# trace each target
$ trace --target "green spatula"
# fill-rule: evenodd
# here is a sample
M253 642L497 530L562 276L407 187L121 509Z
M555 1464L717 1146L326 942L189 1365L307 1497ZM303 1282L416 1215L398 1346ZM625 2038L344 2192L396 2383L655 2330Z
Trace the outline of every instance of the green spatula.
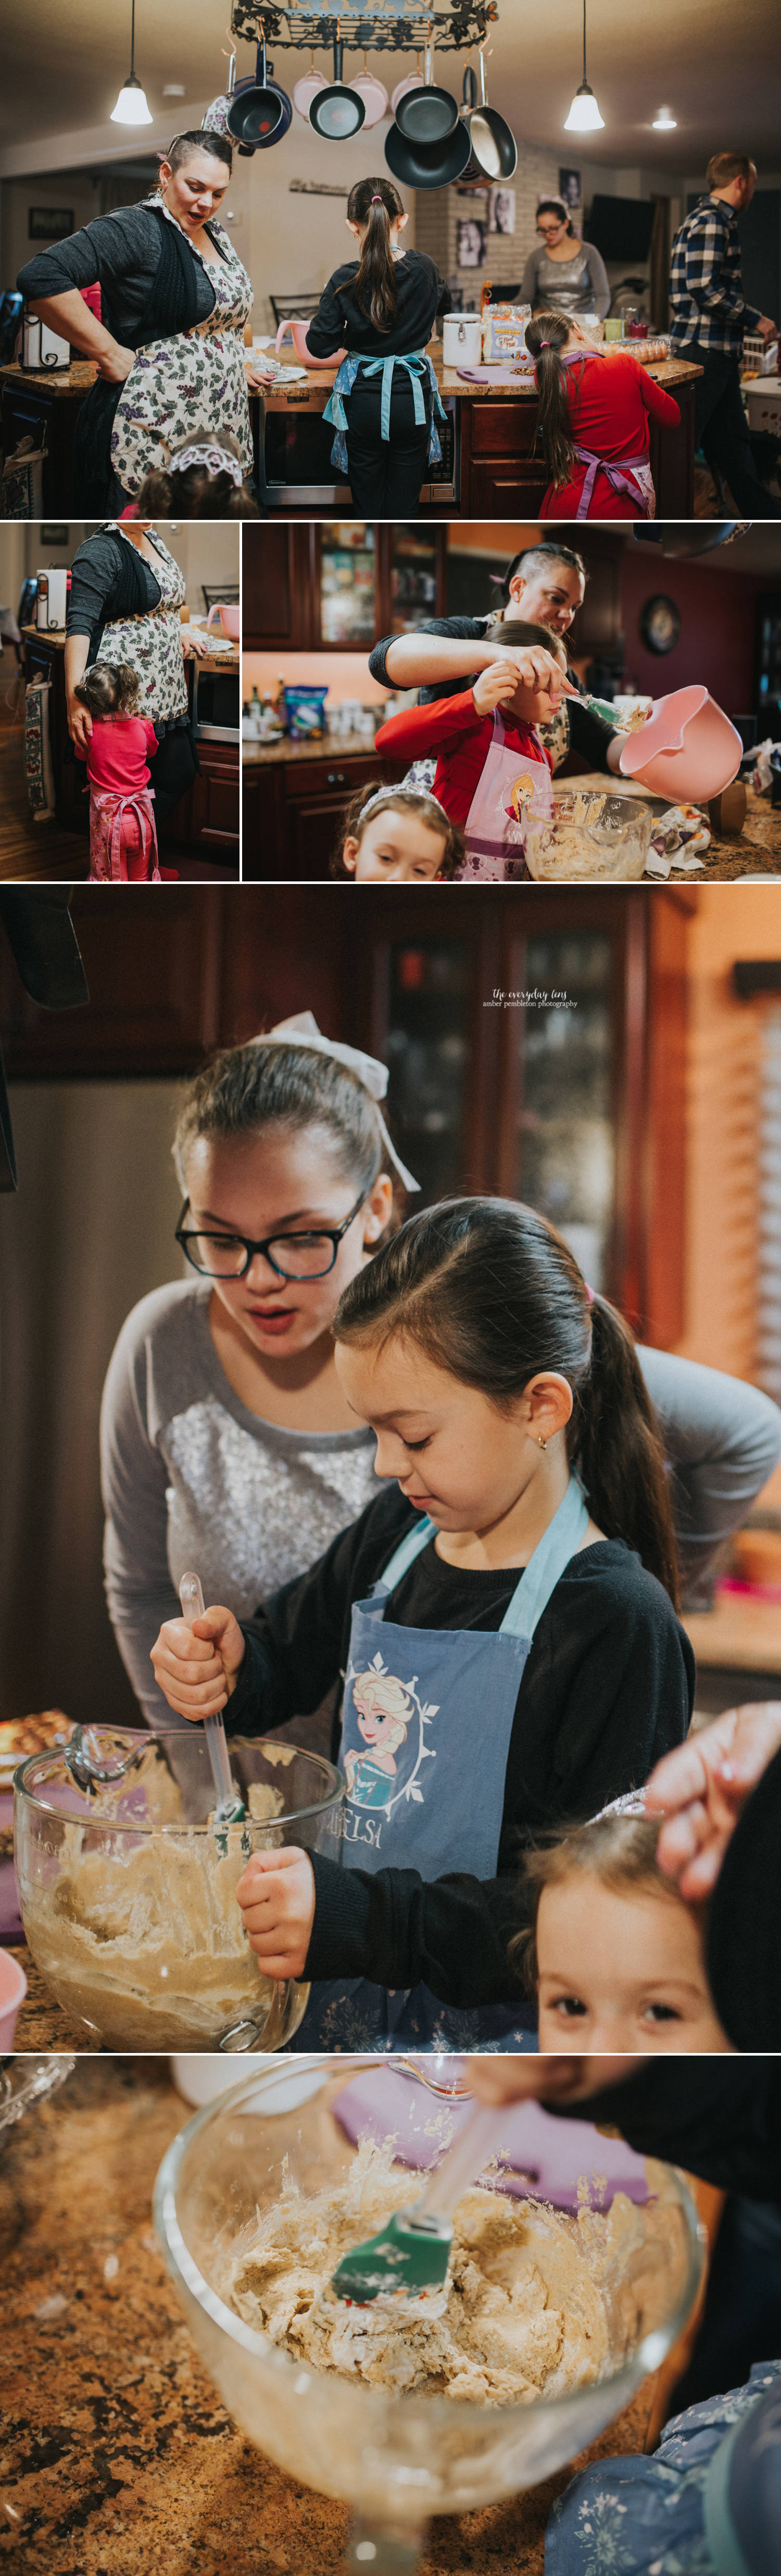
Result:
M479 2176L489 2153L496 2148L503 2116L495 2107L475 2107L461 2132L426 2185L420 2199L395 2212L376 2235L343 2255L322 2297L327 2304L347 2309L375 2309L378 2327L387 2316L389 2301L395 2318L436 2317L444 2312L449 2291L448 2270L453 2234L452 2215L465 2189Z

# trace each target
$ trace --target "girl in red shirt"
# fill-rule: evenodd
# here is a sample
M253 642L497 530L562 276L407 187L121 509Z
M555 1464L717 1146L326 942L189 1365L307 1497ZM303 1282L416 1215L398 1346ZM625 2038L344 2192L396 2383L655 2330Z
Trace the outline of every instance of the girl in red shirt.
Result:
M552 760L535 727L556 717L561 693L574 694L566 675L566 655L560 639L546 626L505 619L497 631L497 659L479 674L471 690L408 710L391 718L376 734L376 748L392 754L420 758L436 746L438 757L432 794L452 821L465 829L466 856L453 872L460 879L499 881L527 875L523 852L526 814L552 811Z
M654 382L635 356L623 348L608 357L572 317L552 312L537 315L526 330L526 346L535 359L535 381L539 397L539 434L550 479L539 517L561 519L654 517L656 502L649 461L650 443L649 416L673 426L680 421L679 405Z
M90 792L90 882L160 881L149 762L159 748L153 722L136 714L141 682L132 666L98 662L86 670L74 694L93 719L88 747L75 746L76 757L86 761Z

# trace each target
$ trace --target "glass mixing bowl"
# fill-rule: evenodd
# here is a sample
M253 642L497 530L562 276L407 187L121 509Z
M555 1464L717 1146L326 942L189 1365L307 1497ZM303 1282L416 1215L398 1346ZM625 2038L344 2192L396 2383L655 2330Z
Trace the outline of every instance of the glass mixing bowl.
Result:
M246 1823L214 1830L215 1793L204 1730L141 1732L96 1727L77 1733L66 1748L32 1756L15 1773L15 1857L23 1924L33 1960L68 2016L112 2049L144 2052L224 2048L278 2050L296 2032L306 2007L308 1985L264 1978L244 1932L234 1890L251 1851L293 1844L341 1858L340 1811L345 1786L341 1773L324 1758L284 1742L230 1740L231 1773L250 1812Z
M540 881L627 881L640 879L644 873L651 839L653 820L651 804L624 795L577 788L556 798L553 816L548 819L529 816L524 825L524 854L531 876Z
M426 2519L432 2513L473 2511L538 2483L595 2439L628 2402L644 2376L660 2365L690 2312L700 2281L703 2257L700 2224L682 2178L666 2165L649 2166L649 2205L640 2205L607 2294L610 2354L600 2379L552 2398L494 2408L422 2393L401 2394L302 2366L236 2315L220 2294L231 2255L243 2251L261 2213L278 2203L285 2171L308 2197L345 2178L354 2153L334 2112L334 2101L356 2070L354 2059L329 2068L321 2091L301 2105L294 2097L295 2057L276 2070L258 2071L193 2119L168 2149L157 2178L154 2207L157 2231L195 2343L223 2401L247 2436L281 2468L322 2492L351 2502L374 2543L363 2541L358 2557L371 2560L375 2576L383 2566L412 2566ZM583 2173L583 2130L572 2140L573 2180ZM431 2092L419 2090L418 2120L432 2121ZM601 2140L594 2130L594 2164L599 2169ZM400 2558L386 2544L391 2533L402 2546Z

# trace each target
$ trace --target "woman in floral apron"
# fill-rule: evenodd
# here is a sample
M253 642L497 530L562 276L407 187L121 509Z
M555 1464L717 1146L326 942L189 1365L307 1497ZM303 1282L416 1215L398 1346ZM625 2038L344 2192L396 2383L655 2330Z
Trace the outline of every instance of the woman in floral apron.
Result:
M672 427L680 422L679 407L627 348L606 354L573 317L550 311L536 316L526 331L527 348L535 359L535 379L539 400L539 435L550 480L540 511L540 518L638 519L655 517L656 497L649 461L650 441L649 416Z
M30 262L21 273L27 303L86 357L97 361L98 376L78 416L74 456L74 509L88 515L119 509L138 492L148 471L164 467L172 451L193 434L227 430L237 435L246 473L252 472L253 456L247 385L260 389L269 381L268 371L245 373L244 327L252 308L252 285L226 231L217 218L233 164L229 138L192 131L176 137L161 165L158 188L139 205L114 210ZM101 290L101 321L88 308L81 290L98 284Z
M74 556L67 614L65 681L69 731L80 755L88 748L92 719L74 694L87 667L104 662L127 665L137 672L140 681L139 714L153 721L160 746L154 764L155 816L158 830L192 784L198 768L188 709L188 694L180 611L185 595L184 575L151 523L140 521L124 523L109 522L95 529Z

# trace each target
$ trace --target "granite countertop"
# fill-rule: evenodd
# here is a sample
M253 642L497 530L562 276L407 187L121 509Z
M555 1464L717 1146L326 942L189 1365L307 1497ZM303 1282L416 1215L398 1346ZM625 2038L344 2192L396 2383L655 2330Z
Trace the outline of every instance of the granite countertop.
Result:
M519 377L517 384L467 383L455 369L443 367L443 342L435 341L429 345L427 353L432 360L441 394L467 400L538 400L534 384ZM335 365L306 370L306 378L264 396L267 409L282 410L311 400L314 395L322 395L321 409L330 396L337 370ZM693 381L702 375L703 369L689 361L668 359L649 366L647 372L655 381L668 390Z
M82 359L73 361L68 369L23 369L16 360L0 368L0 380L13 384L20 382L32 388L46 385L48 392L63 396L76 393L81 397L87 394L96 378L97 369L94 363Z
M376 754L373 742L367 736L353 735L336 737L327 735L320 739L295 741L286 736L274 743L263 743L242 739L241 752L242 767L277 764L281 761L291 762L320 760L338 767L344 760L383 758L381 753Z
M22 635L38 642L45 641L57 651L64 652L67 636L66 630L52 629L40 629L33 623L23 625L20 631ZM233 653L209 654L197 657L200 669L209 670L227 669L239 669L239 648ZM184 647L186 658L195 660L194 651Z
M669 879L655 883L684 884L695 890L709 883L733 881L749 875L765 874L772 878L781 871L781 809L772 810L768 798L748 789L746 821L738 838L713 836L701 870L693 873L672 866ZM607 776L601 772L559 775L554 779L554 795L559 796L583 788L652 801L663 811L661 800L630 778Z
M81 2062L52 2100L30 2110L5 2136L0 2164L0 2242L4 2295L4 2453L0 2475L0 2569L51 2576L134 2576L151 2567L162 2576L250 2576L338 2576L348 2531L349 2509L282 2474L236 2430L196 2355L152 2228L151 2195L161 2155L192 2114L173 2086L164 2061L127 2057ZM587 2461L643 2450L656 2382L645 2380L631 2405L577 2461L529 2493L472 2514L434 2520L420 2576L543 2576L544 2530L554 2499Z

